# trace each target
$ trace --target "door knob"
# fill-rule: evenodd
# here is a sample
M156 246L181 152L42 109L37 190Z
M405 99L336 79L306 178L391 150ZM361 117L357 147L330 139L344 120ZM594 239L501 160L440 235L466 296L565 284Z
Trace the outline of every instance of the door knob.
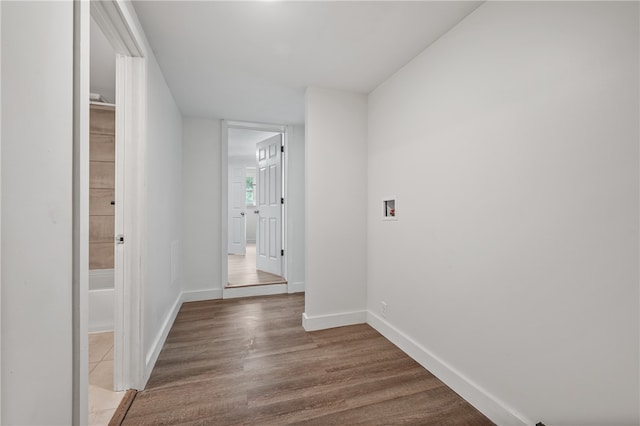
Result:
M255 215L256 214L259 214L259 210L254 210Z
M245 216L245 212L241 212L240 214L241 216Z

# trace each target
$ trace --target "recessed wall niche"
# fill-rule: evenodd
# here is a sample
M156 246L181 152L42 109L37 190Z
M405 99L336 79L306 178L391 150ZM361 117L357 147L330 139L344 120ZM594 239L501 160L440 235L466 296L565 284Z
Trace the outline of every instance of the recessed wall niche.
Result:
M383 199L383 220L397 220L397 206L396 197L388 197Z

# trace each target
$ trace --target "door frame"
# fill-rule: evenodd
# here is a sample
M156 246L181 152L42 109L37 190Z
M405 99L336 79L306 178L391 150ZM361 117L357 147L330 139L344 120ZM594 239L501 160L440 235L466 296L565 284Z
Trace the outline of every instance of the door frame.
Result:
M116 152L116 182L122 182L122 198L118 203L116 215L122 222L122 228L126 239L120 261L114 265L115 284L114 371L114 386L116 390L139 389L143 384L143 372L142 297L144 247L143 243L146 239L146 229L142 220L145 206L144 190L146 131L146 91L147 83L146 58L148 49L131 5L121 0L105 0L88 2L74 2L74 60L73 217L73 304L74 308L73 317L73 424L87 424L88 414L88 308L89 136L90 20L92 16L116 52Z
M226 288L228 281L228 251L227 247L228 243L228 132L229 128L254 130L272 132L279 132L283 134L283 145L285 148L284 157L282 163L282 192L285 202L281 220L282 238L282 247L285 251L282 261L282 276L288 281L288 251L286 246L287 218L287 209L288 203L286 182L288 181L287 153L288 139L291 130L290 126L284 125L226 120L222 120L221 127L221 235L221 272L220 279L222 290L222 298L235 297L238 289L232 289L236 291L233 295ZM260 295L261 286L251 287L250 295ZM266 290L264 294L274 294Z

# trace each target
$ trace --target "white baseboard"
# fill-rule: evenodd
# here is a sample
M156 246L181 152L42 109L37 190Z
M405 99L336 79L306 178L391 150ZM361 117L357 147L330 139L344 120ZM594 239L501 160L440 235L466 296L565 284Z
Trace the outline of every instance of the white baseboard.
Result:
M296 293L305 292L305 283L303 282L289 282L288 285L288 293Z
M243 287L229 287L223 289L223 299L257 296L280 294L284 294L288 293L287 284L273 284L271 285L266 285Z
M367 323L443 382L491 420L498 425L520 425L535 424L531 421L510 408L504 403L470 380L445 362L434 355L430 351L374 313L367 311Z
M212 289L208 290L188 291L183 291L181 297L181 303L207 300L218 299L222 299L222 289Z
M144 388L149 378L164 344L182 304L182 296L178 296L164 322L161 329L153 343L150 350L147 354L145 360L145 367L142 387Z
M314 316L311 317L304 313L302 318L303 326L306 331L313 331L338 327L366 323L367 317L367 312L363 310L364 311L356 311L326 315Z

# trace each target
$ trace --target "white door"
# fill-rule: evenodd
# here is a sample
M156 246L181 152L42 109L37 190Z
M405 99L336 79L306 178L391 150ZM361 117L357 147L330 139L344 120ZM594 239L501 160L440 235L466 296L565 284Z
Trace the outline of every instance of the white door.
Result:
M246 255L246 214L245 210L246 204L246 170L244 165L229 165L229 200L228 204L229 208L228 217L228 254Z
M256 235L256 268L260 270L282 276L281 269L281 258L282 238L281 225L282 205L281 201L282 193L282 163L281 159L282 135L280 134L258 143L256 155L257 163L257 203L258 217Z

